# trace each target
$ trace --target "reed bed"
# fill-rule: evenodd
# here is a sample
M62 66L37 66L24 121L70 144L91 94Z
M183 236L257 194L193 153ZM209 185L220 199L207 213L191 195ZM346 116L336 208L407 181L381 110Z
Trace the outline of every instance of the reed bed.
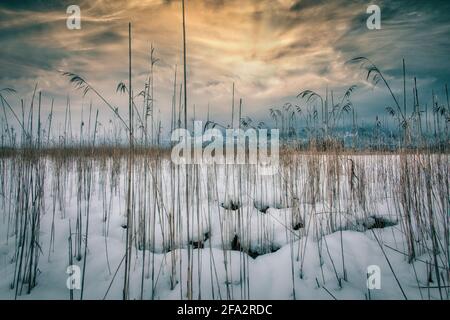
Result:
M134 180L131 204L127 199L127 154L111 150L102 154L85 154L9 155L0 158L1 180L2 246L8 249L8 262L1 268L8 271L9 289L1 295L18 298L31 292L45 282L61 261L65 269L67 261L83 269L82 290L71 292L71 298L95 297L102 298L102 293L93 288L97 269L104 277L99 286L107 292L106 298L119 298L121 276L115 272L124 267L121 253L129 231L129 299L188 298L189 289L193 299L249 299L260 296L254 289L269 270L257 270L256 262L273 257L266 268L282 268L276 263L277 255L287 249L289 259L281 264L290 275L291 289L286 288L285 294L292 298L301 298L302 287L313 277L317 281L313 287L322 288L325 295L337 297L347 288L355 285L354 263L358 258L367 259L363 251L352 254L347 245L354 233L363 234L387 254L379 263L394 260L414 267L414 277L392 271L399 279L399 286L410 287L406 294L416 298L448 299L449 253L449 206L448 155L428 153L369 154L300 152L283 151L279 175L259 176L255 165L195 165L186 176L186 167L173 165L164 150L158 153L153 150L135 154L131 170ZM55 287L55 294L65 286L64 280ZM189 189L188 198L183 191L187 183ZM127 207L130 208L131 219L127 219ZM317 270L311 270L311 264L317 265Z
M313 299L378 298L449 299L450 278L449 201L449 131L450 107L446 85L444 99L433 92L430 107L423 103L415 77L413 83L413 106L406 104L406 62L402 62L404 86L402 104L379 68L369 59L360 56L348 62L360 66L367 81L383 84L393 100L384 117L376 116L373 126L363 128L351 97L357 87L353 84L340 96L327 88L324 95L310 90L299 92L297 105L289 103L268 110L273 124L256 123L243 112L243 98L237 107L233 82L230 124L208 118L204 128L279 129L281 146L279 170L273 175L263 175L257 165L206 164L178 165L170 160L171 144L163 144L162 125L153 85L159 59L156 47L150 46L150 67L144 84L133 83L132 52L132 27L129 23L128 52L128 82L119 82L116 92L129 95L127 113L115 106L85 78L70 72L62 74L78 89L99 99L101 106L89 105L88 120L83 113L80 124L73 123L71 101L67 98L63 123L56 124L53 118L54 100L47 118L41 112L44 102L36 84L29 107L20 98L20 111L10 103L17 93L11 88L0 89L2 111L0 161L0 298L19 299L28 295L37 298L99 299L244 299L264 298ZM186 20L183 0L183 81L177 84L177 69L175 65L170 129L189 129L188 116L192 113L188 102ZM381 266L383 280L380 292L367 289L367 268L370 264ZM79 288L67 288L67 270L73 271L76 265L80 271ZM106 108L114 115L109 124L99 127L99 108Z

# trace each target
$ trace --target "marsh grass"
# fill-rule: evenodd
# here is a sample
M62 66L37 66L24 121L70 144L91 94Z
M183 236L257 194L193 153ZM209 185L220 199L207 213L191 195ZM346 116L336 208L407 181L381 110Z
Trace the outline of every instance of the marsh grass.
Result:
M111 281L103 298L107 297L115 281L123 280L122 299L157 299L165 270L169 269L169 289L179 291L180 299L201 299L207 295L215 299L249 299L253 297L250 283L258 280L250 272L251 260L281 249L274 230L281 234L289 248L292 299L299 298L298 280L314 276L318 287L336 300L329 286L344 288L354 275L349 274L343 234L346 230L370 232L385 257L403 295L408 298L385 249L402 256L413 266L418 288L427 288L429 298L436 291L441 299L448 299L450 275L449 184L448 126L450 109L447 86L445 86L446 106L432 92L431 107L421 104L416 78L413 87L414 102L409 115L406 100L406 64L403 60L403 107L379 68L366 57L355 58L350 62L362 65L367 79L375 84L383 82L395 105L386 109L396 127L396 139L389 139L389 118L376 118L375 134L368 142L359 137L358 114L350 99L357 86L350 86L335 103L335 91L326 88L325 97L308 89L298 95L299 105L288 104L270 110L271 117L281 132L280 169L274 176L262 176L255 165L176 165L170 161L170 147L161 144L161 122L155 119L154 67L158 61L153 44L150 50L150 69L141 94L134 95L132 83L132 36L130 23L128 49L128 84L120 83L116 91L128 94L128 118L86 79L74 73L62 72L75 87L98 97L112 113L111 130L100 135L97 109L93 120L93 104L89 105L88 126L81 120L79 137L74 136L70 98L66 101L63 130L55 136L54 100L47 118L42 114L42 96L35 86L29 108L20 100L21 114L8 101L16 92L8 87L0 90L3 117L0 156L0 194L3 219L7 225L6 242L12 244L14 271L10 285L15 298L30 293L39 283L39 261L45 250L41 239L41 219L46 211L51 212L50 242L46 252L50 262L54 254L58 220L68 221L69 227L67 252L69 265L80 264L83 270L81 300L86 296L85 278L89 275L90 257L89 242L92 207L95 195L101 202L101 220L107 269ZM187 59L185 5L183 0L183 80L177 93L177 67L175 67L170 129L188 127ZM116 266L110 263L109 239L114 206L121 208L124 249L123 257ZM243 114L243 100L239 99L239 110L235 105L235 86L233 82L230 126L234 129L237 112L239 128L268 128L264 123L255 124L252 119ZM402 239L395 239L396 247L386 246L379 230L388 227L400 230ZM351 122L353 136L351 147L345 144L337 129L344 121ZM307 274L305 266L312 247L319 266L319 276ZM338 252L332 251L326 236L338 232L340 241ZM76 215L70 216L66 207L74 193L76 197ZM426 285L415 267L417 261L426 265ZM204 292L205 260L209 269L209 292ZM380 202L388 207L388 216L377 212ZM207 126L226 128L208 117ZM331 266L333 279L326 279L324 268ZM139 278L132 277L133 263L139 269ZM136 104L139 96L143 98L141 112ZM117 204L117 198L126 200L124 208ZM128 142L123 144L120 137L125 131ZM221 248L220 262L213 251ZM219 272L223 267L225 280L219 279ZM69 298L76 299L74 291L70 289ZM213 237L219 238L219 244L211 242ZM237 268L235 251L239 252Z

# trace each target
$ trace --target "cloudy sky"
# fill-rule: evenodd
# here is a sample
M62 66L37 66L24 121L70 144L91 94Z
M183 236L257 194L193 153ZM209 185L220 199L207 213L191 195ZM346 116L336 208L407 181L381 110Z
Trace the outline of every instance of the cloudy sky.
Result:
M336 0L332 1L312 0L187 0L188 103L191 117L194 103L196 107L196 118L205 119L209 102L212 118L222 123L230 123L232 82L236 87L236 100L243 98L244 114L269 123L268 108L281 106L286 102L302 104L295 96L304 89L314 90L324 95L327 86L338 98L347 87L357 83L358 89L352 100L360 118L370 123L376 115L384 116L386 106L392 103L384 87L374 89L364 83L364 76L358 69L345 64L349 59L359 56L367 56L384 72L401 100L402 58L406 60L407 70L408 100L412 99L412 78L417 75L421 100L425 103L431 99L431 89L441 95L450 75L450 1L358 1ZM95 96L75 90L57 71L61 70L77 73L87 80L125 115L127 108L126 97L115 92L117 84L127 79L128 63L128 21L133 24L133 85L136 91L142 90L149 70L150 44L155 47L155 56L159 59L155 66L155 102L162 119L169 119L170 115L175 66L182 70L181 2L177 0L91 0L87 1L65 0L1 0L0 5L0 89L6 87L14 88L18 94L8 96L11 105L19 110L21 97L29 103L36 82L43 96L43 110L49 110L51 98L55 98L55 114L61 120L64 115L66 97L71 96L74 122L81 117L81 112L92 100L93 108L100 110L100 119L106 123L112 114ZM74 3L81 8L81 30L68 30L66 26L66 8ZM367 8L371 3L381 6L381 30L369 30L366 26Z

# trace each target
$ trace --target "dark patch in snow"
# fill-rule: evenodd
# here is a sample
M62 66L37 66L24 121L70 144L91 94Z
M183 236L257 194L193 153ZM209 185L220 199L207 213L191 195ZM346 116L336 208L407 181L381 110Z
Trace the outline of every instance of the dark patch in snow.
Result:
M360 232L364 232L368 230L375 229L381 229L394 226L398 224L398 222L392 218L387 216L380 216L372 215L364 218L359 218L352 221L348 221L346 225L341 228L337 228L336 232L337 231L342 230L342 231L347 230L351 230Z
M264 206L260 208L255 207L257 210L265 214L270 207L268 206Z
M203 249L204 247L205 242L209 239L210 239L210 234L211 233L207 232L203 235L203 239L198 241L189 241L190 245L192 245L194 249Z
M241 246L239 238L236 234L231 243L231 249L235 251L240 251L245 253L251 257L251 258L255 259L259 256L276 252L280 249L280 247L272 245L269 251L270 252L261 252L254 250L249 249L247 250Z
M366 226L368 230L373 229L379 229L394 226L398 223L382 217L372 216L371 218L375 221L368 226Z
M235 211L241 208L241 204L237 201L230 200L230 201L226 202L228 203L223 202L219 205L223 208L227 210Z
M261 203L260 201L254 201L253 206L254 204L255 209L256 209L262 213L267 213L267 210L270 208L278 209L279 210L283 209L287 209L290 207L288 206L283 206L282 204L278 203L272 204L270 205Z
M231 246L232 250L239 251L241 250L241 247L240 243L239 238L237 235L235 235L232 241Z
M299 222L294 225L293 226L293 230L297 230L296 231L302 228L304 228L304 226L303 222Z
M381 216L372 215L365 218L362 218L358 219L347 227L346 229L359 231L362 232L373 229L380 229L397 225L397 221L391 220L390 218Z

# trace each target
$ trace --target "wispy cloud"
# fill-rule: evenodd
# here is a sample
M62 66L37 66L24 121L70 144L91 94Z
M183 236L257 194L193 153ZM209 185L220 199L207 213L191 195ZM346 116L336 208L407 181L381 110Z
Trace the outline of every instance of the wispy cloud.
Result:
M244 98L245 112L262 117L269 106L294 98L302 89L325 90L326 86L339 90L361 80L360 75L343 64L350 58L361 55L370 56L395 84L400 76L401 58L406 57L409 69L426 80L427 85L448 80L450 66L448 62L450 25L449 20L450 10L448 2L419 2L412 4L408 1L377 1L382 9L382 30L371 31L366 28L366 1L256 0L201 1L188 0L187 7L189 102L196 105L200 115L211 102L213 116L222 117L229 113L231 83L235 81L238 95ZM4 1L0 4L0 50L1 69L0 82L5 85L10 84L26 94L37 80L44 91L57 97L63 97L66 92L76 95L56 71L68 70L80 73L101 89L117 106L123 102L115 93L117 83L127 78L127 22L133 22L133 67L135 87L143 87L149 67L149 51L151 42L156 48L156 55L160 60L156 66L157 105L166 117L164 110L169 110L175 65L181 66L181 30L180 1L168 0L126 1L95 0L78 2L82 11L82 29L71 31L66 28L66 6L78 1ZM373 97L369 93L366 100L360 98L362 103L376 107Z

